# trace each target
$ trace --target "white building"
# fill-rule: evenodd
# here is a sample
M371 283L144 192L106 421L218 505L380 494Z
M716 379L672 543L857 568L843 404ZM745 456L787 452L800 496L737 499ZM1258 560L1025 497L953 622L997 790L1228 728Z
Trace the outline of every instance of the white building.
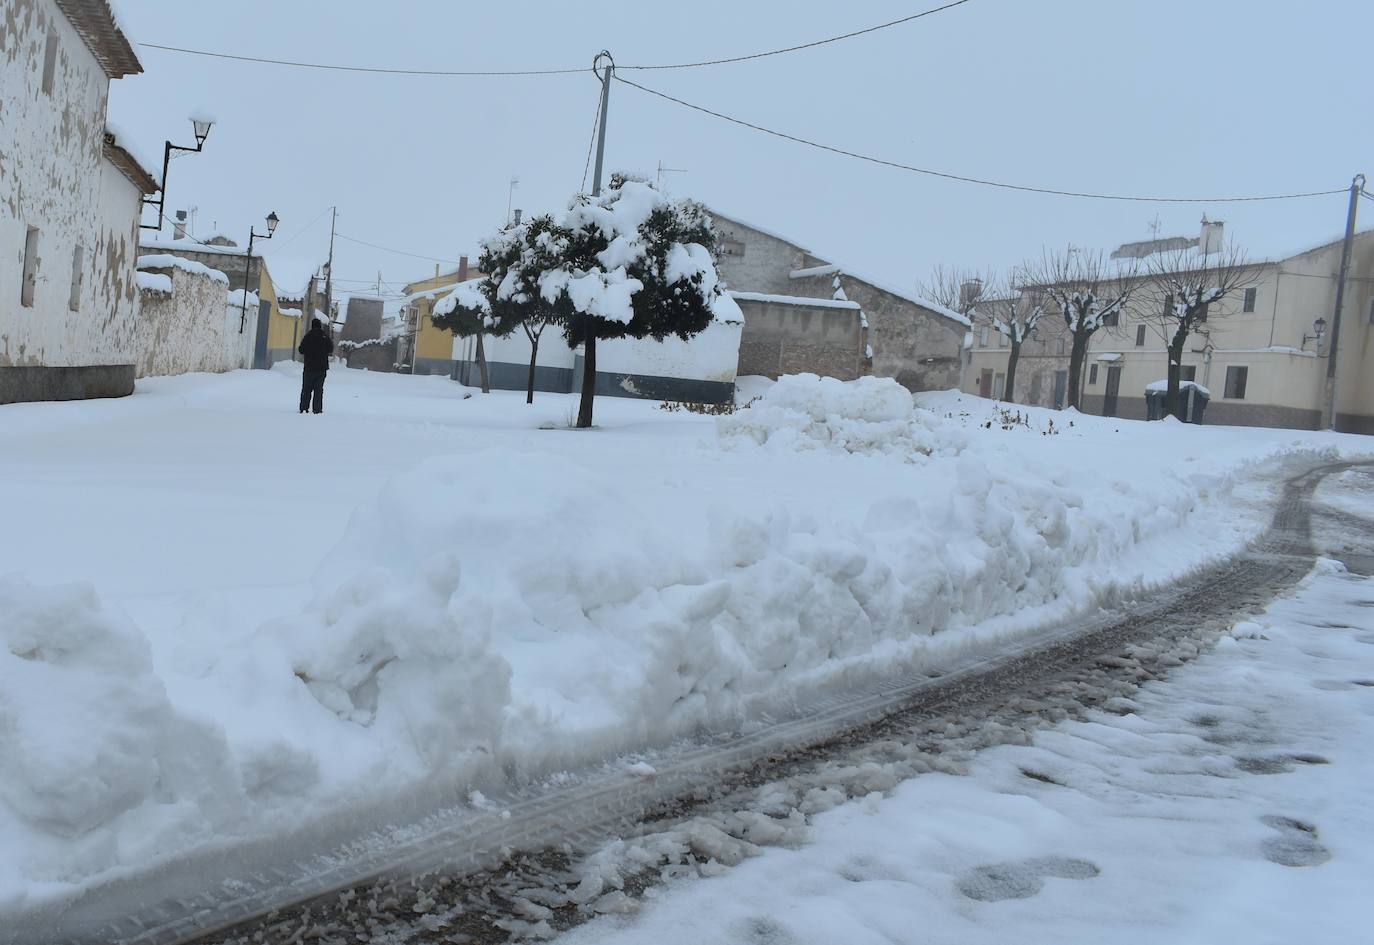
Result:
M137 299L135 273L141 200L158 186L105 125L109 80L143 71L105 0L7 0L0 22L0 189L0 403L127 395L133 391L137 353Z
M1339 240L1293 253L1278 254L1252 263L1247 286L1214 306L1205 329L1190 337L1181 365L1181 377L1201 385L1211 394L1203 421L1209 423L1316 429L1321 421L1341 245ZM1167 376L1165 342L1153 326L1150 293L1142 291L1113 324L1093 335L1084 369L1082 406L1085 413L1140 419L1146 418L1145 388ZM1336 429L1348 432L1374 433L1374 230L1366 230L1355 237L1344 298L1337 359ZM1012 401L1059 408L1065 405L1069 347L1062 318L1052 311L1043 317L1034 337L1023 345ZM967 392L1002 399L1009 352L1005 338L981 324L975 330L971 357L960 386Z

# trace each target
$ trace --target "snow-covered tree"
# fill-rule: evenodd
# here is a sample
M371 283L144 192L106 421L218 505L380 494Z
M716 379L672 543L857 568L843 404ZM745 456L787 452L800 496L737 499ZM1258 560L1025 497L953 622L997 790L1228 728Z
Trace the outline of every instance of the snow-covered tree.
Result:
M1137 272L1131 263L1113 270L1109 269L1101 253L1090 253L1085 250L1070 247L1061 253L1046 252L1038 264L1027 268L1030 283L1050 300L1063 318L1070 337L1070 352L1068 406L1079 409L1083 369L1092 335L1103 328L1116 323L1131 297Z
M1199 248L1185 248L1156 254L1147 258L1144 285L1141 295L1141 316L1165 342L1167 354L1167 376L1166 413L1176 416L1179 405L1181 365L1188 339L1194 333L1209 335L1216 321L1229 313L1211 307L1257 281L1257 272L1239 248L1232 244L1217 252L1204 255Z
M485 274L475 287L484 304L482 312L489 317L489 332L502 337L508 336L518 327L530 342L531 350L527 382L527 404L533 401L539 342L546 326L564 323L571 312L570 304L561 300L550 301L541 294L539 280L543 273L558 264L558 254L566 244L566 234L561 231L551 216L543 215L504 229L484 243L478 266Z
M1034 332L1046 308L1038 293L1022 291L1018 274L1014 273L1005 285L998 287L984 282L982 297L969 313L972 320L990 325L994 331L1008 339L1008 359L1003 390L1003 401L1015 403L1015 381L1022 345Z
M972 269L966 269L935 264L928 279L917 284L921 296L942 307L968 317L972 322L975 309L988 295L994 284L995 280L991 272L986 273Z
M457 284L450 293L435 304L431 319L435 327L450 331L457 337L476 337L476 359L478 364L481 389L484 394L490 393L489 369L485 355L484 338L486 334L498 334L489 302L482 288L485 277Z
M599 197L577 196L545 242L549 254L536 280L543 299L568 316L561 325L568 344L584 347L584 373L577 427L592 426L596 373L596 345L599 340L626 337L663 339L671 334L685 340L705 329L712 320L721 292L713 259L714 231L704 207L694 202L671 200L646 183L617 176Z

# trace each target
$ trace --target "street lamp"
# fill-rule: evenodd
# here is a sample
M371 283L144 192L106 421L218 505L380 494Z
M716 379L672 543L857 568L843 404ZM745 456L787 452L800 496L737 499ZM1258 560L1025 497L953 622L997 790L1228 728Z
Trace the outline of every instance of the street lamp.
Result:
M1306 343L1310 340L1315 340L1318 355L1320 352L1321 341L1324 336L1326 331L1327 323L1324 318L1318 317L1313 324L1313 335L1303 335L1302 348L1305 349Z
M201 152L213 122L207 118L192 118L196 144L194 148L176 145L167 140L165 144L162 174L157 200L148 195L143 198L144 206L157 206L157 218L153 225L141 224L140 229L160 230L163 222L168 171L171 154L173 150L194 153Z
M266 219L267 234L257 234L254 228L250 227L250 237L245 258L245 274L241 312L240 334L244 333L246 322L246 313L248 289L251 272L252 251L254 240L258 238L271 239L279 221L275 212L270 212Z

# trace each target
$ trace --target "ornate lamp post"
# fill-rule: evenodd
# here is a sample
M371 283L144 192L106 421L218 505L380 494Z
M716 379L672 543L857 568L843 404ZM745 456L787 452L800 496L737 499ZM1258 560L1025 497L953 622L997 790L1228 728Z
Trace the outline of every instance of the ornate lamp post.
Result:
M279 221L275 212L270 212L266 219L267 234L257 234L254 228L250 227L250 237L245 258L245 283L243 291L240 328L238 333L243 334L246 324L246 313L248 289L251 273L252 251L254 240L258 238L271 239Z
M158 196L156 200L149 196L143 197L143 205L148 206L156 206L158 213L153 225L141 224L140 229L160 230L164 220L166 188L169 164L172 151L181 151L195 153L201 152L213 122L205 118L191 118L197 145L193 148L171 144L170 139L165 143L163 168Z

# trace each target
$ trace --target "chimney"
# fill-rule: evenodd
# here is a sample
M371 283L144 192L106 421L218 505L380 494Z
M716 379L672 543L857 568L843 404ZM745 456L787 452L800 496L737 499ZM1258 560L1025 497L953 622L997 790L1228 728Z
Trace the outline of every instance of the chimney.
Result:
M186 229L187 211L178 209L175 213L174 230L174 239L181 240L186 238Z
M961 303L966 306L970 306L976 302L981 298L983 290L983 284L981 279L975 277L964 281L960 286L960 295Z
M468 258L466 255L460 256L458 272L458 281L461 282L468 280L468 267L469 269Z
M1204 213L1201 225L1201 230L1198 245L1198 250L1201 255L1205 256L1222 251L1224 244L1224 221L1209 221Z

